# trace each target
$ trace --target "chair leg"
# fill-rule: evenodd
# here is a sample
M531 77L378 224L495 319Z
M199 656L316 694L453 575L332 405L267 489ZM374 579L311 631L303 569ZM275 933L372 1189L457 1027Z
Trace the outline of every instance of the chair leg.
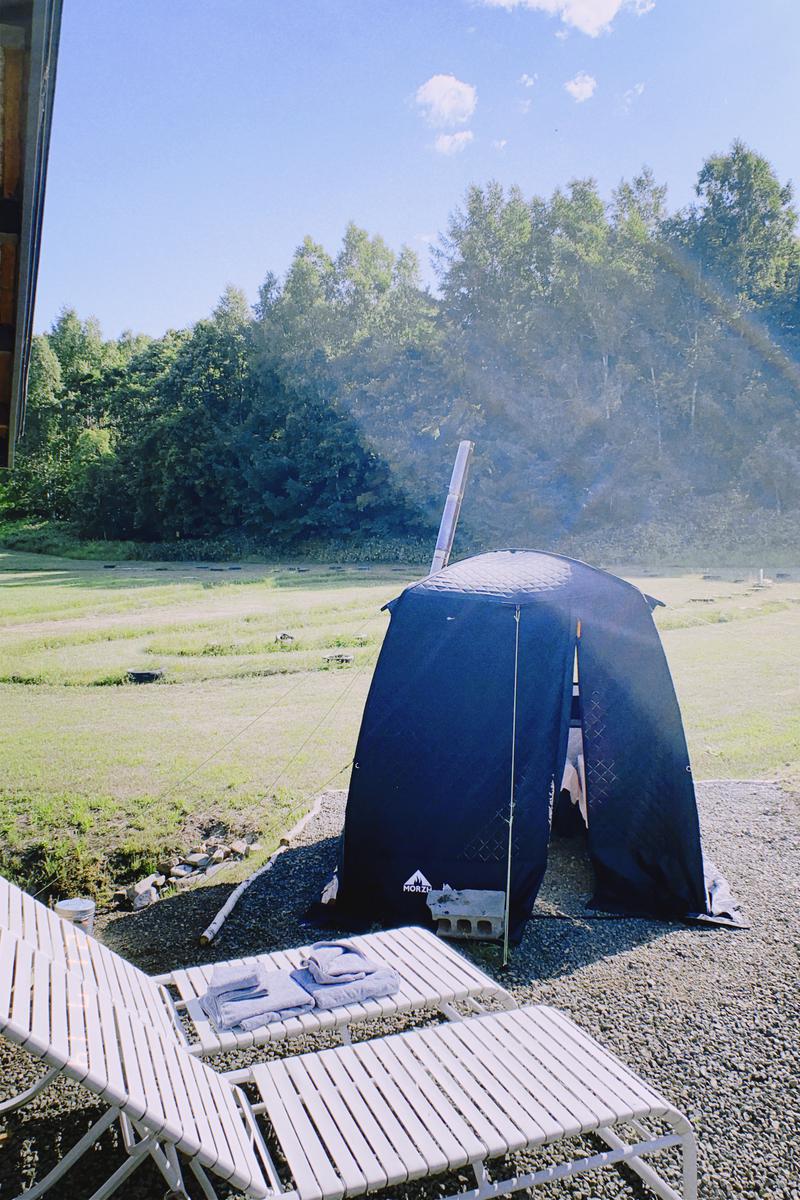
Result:
M113 1194L124 1180L134 1172L145 1158L153 1154L156 1143L154 1138L147 1138L128 1151L128 1157L120 1166L91 1196L89 1200L105 1200Z
M693 1131L689 1130L683 1137L682 1143L683 1159L683 1190L684 1200L697 1200L697 1187L698 1183L697 1170L697 1142Z
M205 1171L197 1160L193 1160L190 1165L193 1173L197 1179L202 1190L206 1200L217 1200L217 1196L209 1179Z
M161 1143L151 1135L144 1135L140 1142L136 1144L136 1152L141 1147L152 1159L170 1188L168 1195L183 1200L189 1200L177 1151L174 1145L170 1143ZM100 1198L91 1197L91 1200L100 1200Z
M683 1195L679 1194L651 1165L642 1158L641 1153L625 1158L626 1165L642 1179L661 1200L696 1200L696 1183L694 1192L686 1191L686 1176L684 1175ZM597 1129L596 1133L604 1142L615 1150L630 1151L631 1147L612 1129L606 1127ZM671 1140L682 1147L685 1164L687 1138L694 1139L690 1130L688 1134L676 1129L678 1136ZM657 1139L649 1134L639 1145L645 1154L649 1147L665 1139ZM675 1128L675 1120L670 1120L670 1124ZM638 1131L639 1125L635 1123Z
M13 1112L22 1107L53 1082L60 1073L59 1068L51 1068L38 1080L26 1090L0 1103L0 1116L4 1116Z
M618 1147L586 1157L572 1160L504 1180L492 1181L484 1164L478 1161L471 1164L475 1174L477 1186L473 1189L452 1195L446 1200L498 1200L517 1191L529 1191L541 1184L549 1183L609 1166L625 1162L640 1174L642 1165L640 1155L644 1153L653 1153L682 1144L680 1136L670 1135L629 1146L617 1139L621 1143ZM653 1173L655 1182L647 1176L647 1181L655 1193L666 1200L683 1200L678 1194ZM607 1142L608 1129L598 1129L597 1133Z
M116 1109L110 1108L64 1156L56 1166L39 1182L19 1195L15 1200L35 1200L44 1195L70 1171L116 1120L121 1120L126 1159L92 1195L88 1200L107 1200L147 1157L151 1157L172 1190L178 1196L188 1199L176 1150L173 1145L162 1146L154 1135L146 1134L139 1141L135 1140L135 1133L141 1131Z
M43 1195L76 1164L86 1151L97 1142L104 1132L112 1125L119 1115L116 1109L111 1108L98 1120L76 1144L44 1178L32 1187L19 1195L15 1200L36 1200Z

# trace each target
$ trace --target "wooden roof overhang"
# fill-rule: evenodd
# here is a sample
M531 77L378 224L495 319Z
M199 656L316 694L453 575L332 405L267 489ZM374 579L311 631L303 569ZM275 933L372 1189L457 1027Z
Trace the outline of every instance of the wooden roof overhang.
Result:
M0 467L12 466L15 443L23 423L41 237L45 185L62 6L61 0L0 0Z

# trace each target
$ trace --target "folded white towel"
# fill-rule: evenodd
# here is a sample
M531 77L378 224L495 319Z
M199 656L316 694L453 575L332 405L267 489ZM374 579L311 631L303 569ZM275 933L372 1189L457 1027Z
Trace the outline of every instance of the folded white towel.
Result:
M217 1028L223 1030L238 1028L251 1030L273 1021L284 1020L311 1010L314 1002L308 992L295 982L288 971L269 971L259 968L257 986L221 994L210 991L200 998L201 1007Z
M251 990L259 986L260 964L256 961L248 963L234 964L225 963L214 965L208 989L208 993L219 996L229 993L235 993Z
M305 959L301 960L301 966L309 971L315 982L323 984L356 982L382 969L383 965L367 958L358 948L343 942L318 942L311 947Z
M400 989L399 977L395 971L387 967L383 967L357 980L324 984L316 981L308 969L300 969L292 972L292 978L311 995L316 1009L328 1010L393 995Z

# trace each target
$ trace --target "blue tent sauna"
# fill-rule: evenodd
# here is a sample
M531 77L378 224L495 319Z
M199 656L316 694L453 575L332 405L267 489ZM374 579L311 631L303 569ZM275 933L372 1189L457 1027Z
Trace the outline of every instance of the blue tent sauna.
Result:
M387 925L427 922L426 893L432 887L505 889L509 852L509 811L513 785L514 817L511 856L510 929L517 937L530 914L545 871L553 806L566 756L576 663L580 688L572 721L582 728L587 797L588 848L597 881L592 906L609 911L665 917L717 916L704 866L693 782L681 717L667 662L652 616L653 600L619 577L559 555L523 550L503 550L460 561L413 585L387 606L392 615L364 712L349 789L338 871L337 917Z

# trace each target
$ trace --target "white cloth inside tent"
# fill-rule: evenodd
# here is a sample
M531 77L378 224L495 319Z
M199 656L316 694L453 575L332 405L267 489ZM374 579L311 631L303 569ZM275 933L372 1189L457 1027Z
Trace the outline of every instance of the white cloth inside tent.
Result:
M588 814L586 794L586 786L582 732L580 728L574 727L569 730L566 760L561 783L561 791L565 790L570 794L571 802L579 808L584 823L588 828Z

